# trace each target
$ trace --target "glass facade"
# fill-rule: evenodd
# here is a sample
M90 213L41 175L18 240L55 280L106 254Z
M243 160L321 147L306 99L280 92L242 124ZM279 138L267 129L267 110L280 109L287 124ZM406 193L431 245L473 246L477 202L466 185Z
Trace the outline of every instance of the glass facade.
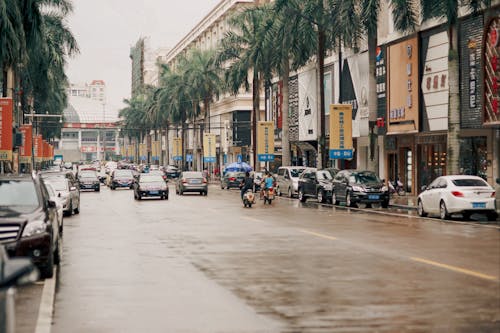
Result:
M468 137L460 139L460 145L459 166L460 174L471 175L476 175L481 177L487 180L487 137L477 136L479 137Z

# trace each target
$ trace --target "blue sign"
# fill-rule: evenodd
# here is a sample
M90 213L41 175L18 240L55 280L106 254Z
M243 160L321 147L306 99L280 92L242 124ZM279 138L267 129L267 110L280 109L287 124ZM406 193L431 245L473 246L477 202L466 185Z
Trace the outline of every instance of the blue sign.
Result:
M182 161L182 156L174 156L173 159L175 161Z
M191 154L187 154L186 157L186 162L193 162L193 155Z
M242 162L242 156L243 155L239 154L237 156L237 162L240 163Z
M258 154L258 160L261 162L274 161L274 154Z
M352 159L353 157L353 150L351 149L330 149L329 151L329 155L330 159Z
M223 161L224 164L227 164L227 154L224 154Z
M145 161L146 160L146 156L142 155L144 156L140 156L140 160Z
M216 158L214 157L204 157L204 162L208 163L212 163L216 161Z
M159 157L157 156L152 156L152 160L154 161L158 161L159 159Z

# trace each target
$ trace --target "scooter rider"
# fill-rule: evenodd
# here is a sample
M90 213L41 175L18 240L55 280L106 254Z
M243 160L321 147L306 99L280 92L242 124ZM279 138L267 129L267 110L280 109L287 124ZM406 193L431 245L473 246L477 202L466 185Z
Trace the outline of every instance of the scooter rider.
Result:
M241 199L243 200L244 193L248 190L251 189L253 189L254 181L253 182L253 177L250 177L250 173L248 171L245 173L245 177L241 185Z
M268 170L266 173L266 176L264 180L265 190L268 190L273 187L274 183L274 179L269 172Z

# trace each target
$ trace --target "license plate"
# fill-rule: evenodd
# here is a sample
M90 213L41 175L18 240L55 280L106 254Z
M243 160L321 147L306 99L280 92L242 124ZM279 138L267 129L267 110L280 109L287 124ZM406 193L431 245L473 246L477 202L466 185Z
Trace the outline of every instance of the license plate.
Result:
M472 208L486 208L486 203L480 202L473 202L472 204Z
M379 195L375 195L371 194L372 195L368 195L368 199L371 200L377 200L379 199Z
M149 193L152 195L156 195L159 194L159 191L150 191Z
M195 180L191 180L190 183L193 184L200 184L201 182L201 180L193 179Z

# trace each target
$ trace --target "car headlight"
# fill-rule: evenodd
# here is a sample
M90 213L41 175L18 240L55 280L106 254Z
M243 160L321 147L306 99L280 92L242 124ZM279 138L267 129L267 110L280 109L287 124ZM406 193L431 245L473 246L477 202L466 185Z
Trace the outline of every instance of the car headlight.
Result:
M28 222L23 231L22 236L23 237L28 237L36 235L45 232L47 226L45 222L41 220L33 220L35 221Z
M359 186L352 186L352 190L358 192L365 192L365 189L363 187Z

